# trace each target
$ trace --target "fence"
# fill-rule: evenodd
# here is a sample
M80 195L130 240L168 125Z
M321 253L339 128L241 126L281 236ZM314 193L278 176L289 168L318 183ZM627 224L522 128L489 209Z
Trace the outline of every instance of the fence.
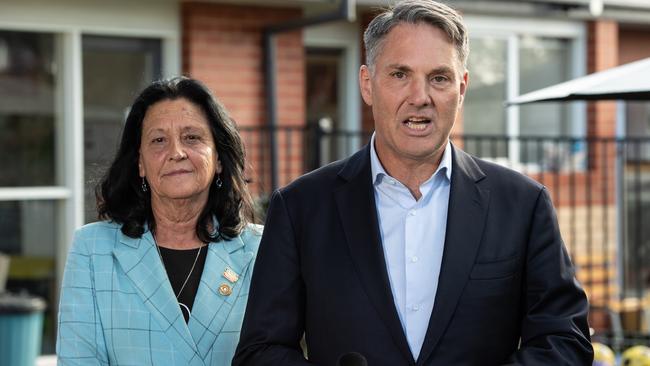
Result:
M577 276L588 294L591 305L590 323L598 331L594 339L601 339L619 349L631 342L648 343L650 316L650 137L642 138L509 137L501 136L459 135L451 137L454 144L475 155L522 172L545 185L554 201L563 238L577 270ZM277 177L280 187L304 173L327 163L350 155L369 140L370 132L328 131L319 128L279 127L275 130L278 147ZM254 194L263 200L272 188L269 183L272 172L268 152L270 130L262 128L243 128L241 131L252 167L250 177Z

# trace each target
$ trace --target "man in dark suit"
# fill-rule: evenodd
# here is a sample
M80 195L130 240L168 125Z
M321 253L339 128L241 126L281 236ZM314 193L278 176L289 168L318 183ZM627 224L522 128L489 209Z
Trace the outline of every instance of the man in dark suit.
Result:
M372 107L376 130L369 145L349 158L314 171L273 194L255 268L244 323L234 365L335 365L341 356L354 352L363 355L370 366L423 365L591 365L593 356L588 333L586 296L575 279L573 267L562 242L552 204L544 187L522 175L471 156L449 143L449 135L469 84L465 64L468 52L467 33L458 12L431 0L405 0L373 19L364 35L368 63L360 68L360 86L364 101ZM298 343L305 334L307 359Z

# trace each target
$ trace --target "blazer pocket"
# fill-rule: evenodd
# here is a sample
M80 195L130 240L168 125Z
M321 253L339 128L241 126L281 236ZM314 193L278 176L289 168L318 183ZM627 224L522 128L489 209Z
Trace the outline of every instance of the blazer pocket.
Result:
M519 256L515 256L510 258L486 262L476 262L470 274L470 279L475 280L485 280L505 278L512 276L516 272Z

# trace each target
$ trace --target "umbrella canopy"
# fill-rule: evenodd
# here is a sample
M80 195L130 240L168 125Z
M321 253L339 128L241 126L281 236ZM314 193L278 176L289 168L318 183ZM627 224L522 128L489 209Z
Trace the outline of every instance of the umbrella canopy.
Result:
M508 105L550 101L583 100L650 100L650 58L641 60L605 70L521 95L507 102Z

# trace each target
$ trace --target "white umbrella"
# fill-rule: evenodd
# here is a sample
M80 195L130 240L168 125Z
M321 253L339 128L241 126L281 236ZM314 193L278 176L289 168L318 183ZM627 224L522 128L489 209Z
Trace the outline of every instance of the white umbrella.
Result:
M550 101L581 100L650 100L650 58L641 60L605 70L521 95L507 102L508 105Z

